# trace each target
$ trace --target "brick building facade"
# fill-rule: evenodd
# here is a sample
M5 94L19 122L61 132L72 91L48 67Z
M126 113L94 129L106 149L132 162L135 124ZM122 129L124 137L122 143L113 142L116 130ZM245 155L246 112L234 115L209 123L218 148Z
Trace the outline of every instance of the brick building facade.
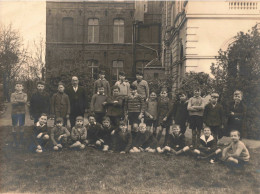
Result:
M146 7L142 7L138 13L140 15L144 15L144 21L138 21L135 19L137 2L133 1L76 1L78 2L47 1L46 6L46 74L47 78L53 74L71 70L78 65L85 70L91 72L91 76L96 79L99 70L105 70L107 79L113 84L117 79L119 71L123 70L127 73L127 78L131 79L136 71L143 70L143 66L157 56L155 50L160 51L160 24L161 20L160 11L156 5L156 3L146 2Z

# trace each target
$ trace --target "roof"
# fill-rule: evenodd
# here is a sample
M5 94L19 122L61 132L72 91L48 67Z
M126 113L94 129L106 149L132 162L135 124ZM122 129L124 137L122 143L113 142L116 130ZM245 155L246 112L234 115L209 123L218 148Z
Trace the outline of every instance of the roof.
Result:
M157 68L162 69L164 68L161 63L161 61L157 58L156 58L152 60L148 63L147 64L145 67L145 69L152 69L156 68L159 69Z

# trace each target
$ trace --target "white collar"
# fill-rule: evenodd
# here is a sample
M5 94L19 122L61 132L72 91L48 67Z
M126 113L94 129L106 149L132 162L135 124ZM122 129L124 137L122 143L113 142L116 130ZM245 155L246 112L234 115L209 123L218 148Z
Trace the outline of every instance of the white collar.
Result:
M210 141L214 140L214 138L211 134L207 140L206 141L205 135L203 135L199 138L202 140L207 143Z

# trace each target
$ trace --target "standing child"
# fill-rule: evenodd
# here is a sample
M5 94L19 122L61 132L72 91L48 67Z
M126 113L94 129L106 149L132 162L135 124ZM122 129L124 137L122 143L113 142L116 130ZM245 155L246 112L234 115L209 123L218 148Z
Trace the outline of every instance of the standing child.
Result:
M54 114L55 118L55 122L57 117L62 117L64 121L64 125L68 124L67 123L67 119L69 119L70 109L70 103L68 95L64 93L65 85L61 82L59 82L58 87L58 92L56 93L52 96L51 107L51 113Z
M216 142L217 144L219 134L222 127L223 130L224 116L223 109L222 105L218 103L218 101L219 95L216 93L212 93L210 103L208 103L205 107L203 116L203 120L206 126L208 126L211 130L213 135Z
M89 122L86 126L88 136L87 134L88 147L89 146L95 146L95 145L99 138L98 137L99 134L102 128L102 125L99 123L97 123L93 114L91 114L88 116L88 120Z
M13 142L13 146L18 146L17 137L17 129L19 129L20 133L20 139L19 144L22 145L23 145L24 133L25 115L25 108L27 100L27 94L23 92L23 87L22 83L18 82L15 85L15 92L11 94L11 99L12 109L11 113L12 121L12 130ZM19 121L19 127L17 127L18 123Z
M94 82L94 93L93 95L97 94L99 91L97 90L101 87L105 88L104 89L104 91L105 95L110 96L111 92L110 91L110 86L109 82L105 79L105 71L100 71L99 74L99 79Z
M66 147L68 142L67 142L69 135L70 137L70 133L67 129L67 128L63 126L63 119L60 117L56 119L56 126L54 126L51 130L51 138L53 145L53 150L57 151L63 149L61 148Z
M102 127L98 135L99 139L96 143L97 146L104 151L108 151L109 148L111 148L112 140L112 136L115 132L115 128L111 125L111 121L110 121L109 117L104 117L102 121Z
M248 162L250 157L249 152L245 145L240 139L240 132L236 130L233 130L230 132L231 140L232 141L230 145L223 149L222 156L222 160L228 162L238 165L242 165Z
M200 138L200 134L203 127L203 119L204 105L203 100L201 96L201 92L200 88L195 88L194 92L194 96L189 99L188 104L187 110L189 111L190 128L192 129L192 143L191 147L195 147L196 148Z
M90 106L91 112L95 113L95 117L97 122L101 123L102 121L102 119L105 115L105 110L104 105L105 105L107 100L107 96L104 92L104 87L102 86L101 85L98 89L98 93L93 95L91 100L91 104Z
M156 135L157 122L157 118L158 112L157 114L158 108L157 96L155 92L151 92L150 97L146 102L144 118L144 122L145 122L147 126L147 130L151 132L155 137Z
M176 124L174 124L170 127L169 132L169 136L167 140L166 145L161 151L159 148L158 152L164 152L166 151L171 152L177 155L178 155L185 152L189 150L189 147L187 146L185 146L185 137L183 133L181 133L180 126Z
M135 138L138 128L138 124L139 124L142 117L143 117L144 108L144 100L141 95L140 96L137 92L137 88L135 85L131 85L130 88L130 94L125 100L125 106L124 108L126 120L128 119L129 120L129 124L131 128L133 138Z
M181 91L178 95L177 93L176 101L173 105L169 112L167 114L166 118L169 119L172 117L173 117L173 122L178 125L180 126L181 133L184 134L185 134L187 126L188 116L187 105L188 107L187 97L186 93L182 92Z
M137 93L142 96L142 97L145 101L148 100L149 94L149 87L147 81L143 80L143 73L139 72L136 73L136 79L138 79L131 84L134 85L137 87Z
M233 102L229 105L228 118L227 127L230 131L234 130L238 130L240 132L241 136L242 137L240 138L245 137L245 129L244 131L245 126L246 110L247 112L246 107L242 101L243 97L243 93L241 91L237 90L234 93L233 98L234 102Z
M167 118L167 114L169 111L171 107L171 102L168 96L167 90L166 88L162 88L159 99L158 100L158 127L157 138L158 142L160 141L162 134L162 133L165 129L166 133L165 134L165 139L163 144L164 146L167 141L167 140L169 133L169 129L171 122L169 118Z
M129 96L130 92L130 85L125 79L125 72L121 72L123 71L119 72L119 82L118 80L115 84L115 86L118 86L119 88L119 94L117 95L124 97Z
M78 116L77 118L76 116L76 123L74 127L72 128L71 137L73 144L69 146L71 147L69 148L78 148L82 150L85 148L86 143L88 143L87 138L87 131L85 127L83 125L83 120L84 120L82 116Z
M48 115L50 112L50 98L49 94L45 92L45 84L43 81L39 81L38 83L37 81L37 92L32 95L30 102L30 106L29 108L31 119L33 119L35 124L37 122L41 114L44 113Z
M117 151L123 154L126 153L128 153L132 145L132 138L131 131L130 133L127 129L127 126L125 122L124 121L120 121L119 125L118 130L116 130L113 136L112 149L113 151Z
M158 143L156 139L150 132L151 131L147 131L146 125L145 123L141 123L139 126L138 132L136 136L133 140L132 150L131 148L130 152L133 153L144 151L150 152L154 153L155 152L157 147L157 143Z
M215 159L218 157L221 152L221 149L217 148L217 146L216 141L215 141L213 136L211 135L211 131L209 127L205 127L203 131L204 134L200 137L200 146L199 144L198 148L194 149L194 153L200 157L201 158L205 158L205 159L209 158L210 159L210 163L214 163Z
M33 131L33 136L34 144L33 148L37 147L36 148L36 152L38 153L42 153L42 152L46 146L47 143L49 139L49 137L47 125L47 115L45 113L41 113L43 114L39 117L39 121L38 122L34 124Z
M110 118L112 125L117 126L119 125L119 121L123 118L123 97L119 95L120 89L118 86L113 86L112 89L112 96L107 98L106 104L105 105L107 110L106 115L107 116Z

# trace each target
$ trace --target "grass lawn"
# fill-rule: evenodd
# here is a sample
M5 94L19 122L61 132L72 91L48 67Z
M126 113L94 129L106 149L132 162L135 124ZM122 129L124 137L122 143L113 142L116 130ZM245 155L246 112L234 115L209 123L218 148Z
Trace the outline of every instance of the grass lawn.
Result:
M189 156L173 156L148 153L127 154L123 155L114 153L103 153L92 148L81 151L64 150L60 152L44 152L41 154L31 153L26 150L18 149L12 149L4 144L9 141L8 131L11 128L5 127L0 127L1 150L0 157L0 192L32 192L47 193L51 192L62 193L130 193L213 193L260 193L260 149L250 150L251 156L250 164L243 169L233 170L220 163L211 164L207 161L199 161ZM25 135L29 136L28 128Z

